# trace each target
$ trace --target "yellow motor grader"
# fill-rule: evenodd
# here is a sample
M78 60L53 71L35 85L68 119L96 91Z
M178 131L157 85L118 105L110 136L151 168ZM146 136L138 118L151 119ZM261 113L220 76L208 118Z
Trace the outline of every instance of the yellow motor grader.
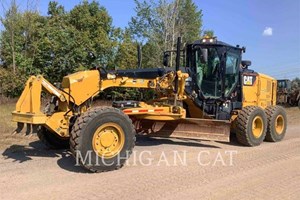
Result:
M286 114L283 108L276 106L276 94L277 84L276 80L268 76L248 69L252 62L242 60L242 55L245 51L245 47L232 46L212 38L205 37L182 48L181 39L177 40L177 50L164 52L164 67L160 68L120 70L108 71L104 69L98 69L78 72L64 77L60 86L54 86L40 75L30 77L16 105L16 109L12 114L12 119L18 126L15 132L20 132L27 123L27 133L36 132L41 141L51 148L70 148L72 153L80 162L82 166L91 171L96 172L108 171L122 167L135 145L136 135L144 135L154 137L169 137L221 141L229 142L230 133L235 134L239 143L248 146L259 146L264 140L275 142L282 140L285 135L287 124ZM114 102L111 107L92 107L92 99L102 91L113 87L154 89L156 98L147 102L129 101ZM43 110L41 104L41 92L49 93L52 97L48 105ZM176 67L172 68L168 66L170 53L176 53Z

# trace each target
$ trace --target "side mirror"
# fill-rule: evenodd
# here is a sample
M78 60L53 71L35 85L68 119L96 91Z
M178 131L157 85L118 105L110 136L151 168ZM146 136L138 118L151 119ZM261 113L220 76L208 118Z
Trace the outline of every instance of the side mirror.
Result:
M247 60L242 60L241 64L243 69L247 69L249 65L250 67L251 65L251 61Z
M166 67L170 66L169 65L169 55L170 57L169 53L165 52L164 51L163 60L163 65Z
M203 63L207 63L208 61L208 49L201 49L202 56L201 57L201 62Z

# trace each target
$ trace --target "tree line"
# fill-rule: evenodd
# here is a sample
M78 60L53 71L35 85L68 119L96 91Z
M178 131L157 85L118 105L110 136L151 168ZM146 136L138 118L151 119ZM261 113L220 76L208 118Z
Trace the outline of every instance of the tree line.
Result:
M64 6L55 1L49 1L47 16L40 14L35 7L28 7L24 10L19 9L16 0L11 0L9 6L2 6L0 41L0 93L5 96L14 97L19 95L23 88L26 80L31 75L42 74L51 82L60 82L65 75L78 71L92 68L99 66L108 69L120 69L137 68L137 45L141 45L142 53L142 67L161 67L162 55L165 50L175 49L175 39L180 35L185 43L198 39L202 33L202 12L192 0L173 0L145 1L135 0L135 14L129 22L127 27L123 28L113 26L111 17L106 9L97 1L88 2L84 0L69 11L65 10Z

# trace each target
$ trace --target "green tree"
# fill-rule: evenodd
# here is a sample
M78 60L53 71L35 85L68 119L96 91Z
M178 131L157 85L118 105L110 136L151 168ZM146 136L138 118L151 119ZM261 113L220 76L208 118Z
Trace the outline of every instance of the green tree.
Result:
M12 72L16 74L16 55L17 57L16 52L20 52L22 50L22 46L20 44L20 40L22 40L20 36L22 33L21 24L21 14L19 11L15 0L12 0L10 6L7 11L3 8L4 13L4 17L1 17L1 23L3 24L5 31L1 33L1 58L4 62L4 66L12 68Z
M179 34L182 38L183 43L184 42L188 42L190 43L196 40L200 37L202 30L201 31L202 25L202 18L203 14L201 9L200 11L192 0L181 0L180 3L178 19L177 23L178 23Z
M17 72L13 73L12 69L8 69L2 68L0 66L0 95L6 96L9 97L15 97L19 96L23 89L26 82L26 77L19 71L15 71Z
M58 4L58 2L54 1L50 1L48 5L48 15L53 16L61 16L65 14L65 10L63 6Z
M74 72L74 67L76 66L76 62L74 58L76 55L75 53L77 45L76 44L76 29L68 24L68 17L65 13L64 8L55 2L50 2L49 4L48 13L51 15L45 20L41 29L38 34L40 39L37 44L37 55L34 61L34 65L51 81L61 81L61 78L66 74Z
M7 96L12 97L19 95L23 88L28 74L33 73L34 69L32 64L34 53L36 48L34 44L36 40L35 36L36 30L35 24L39 20L39 16L35 10L28 10L24 12L20 12L17 5L15 0L12 0L8 8L3 5L2 6L3 15L1 17L1 22L3 26L3 30L1 30L0 37L0 59L1 63L0 70L0 93Z
M115 49L117 45L117 39L114 40L116 30L112 26L112 20L105 9L95 1L89 2L84 0L82 3L74 7L69 13L64 10L64 7L55 2L50 2L48 12L50 16L46 20L43 28L39 33L41 38L38 44L38 55L34 64L40 69L50 81L61 81L62 77L66 75L81 70L93 68L95 63L99 64L101 67L105 67L113 63Z
M48 6L48 16L41 16L35 9L19 10L15 0L11 0L10 7L2 12L1 21L3 28L0 33L0 71L1 75L0 92L14 97L22 91L23 84L12 84L8 82L18 77L21 81L30 75L42 73L50 82L61 81L62 77L79 70L90 69L96 64L109 69L118 68L122 69L133 68L137 67L137 43L142 41L143 62L142 67L161 67L162 51L174 49L177 36L182 36L184 42L193 40L200 36L202 23L201 19L202 13L191 0L173 0L145 1L141 2L136 0L136 14L129 24L129 28L124 30L112 26L112 19L105 8L96 1L90 1L84 0L69 11L65 10L63 6L55 1L51 1Z
M10 69L14 73L19 70L25 75L33 74L37 72L33 66L33 62L37 46L35 45L39 39L37 36L39 26L39 22L42 17L34 10L27 10L24 12L19 11L15 1L12 1L10 6L1 19L4 28L1 32L1 36L0 45L1 49L0 53L0 57L3 63L3 68Z
M42 29L44 24L45 18L39 15L37 11L25 11L22 15L22 47L22 51L21 52L17 52L17 66L19 70L20 70L27 76L34 74L40 73L41 71L40 69L35 66L34 65L34 61L35 61L38 49L38 45L40 40L39 33Z
M212 30L206 30L203 32L203 36L214 37L214 31Z
M162 66L162 61L163 53L162 55L163 50L157 50L161 48L160 47L158 43L152 41L148 41L147 43L143 45L142 50L143 59L142 60L142 66L145 68L154 68Z
M174 50L176 42L178 36L182 36L183 42L191 42L200 37L202 22L202 11L198 9L196 5L190 0L172 0L174 1L160 0L157 2L151 1L151 2L135 0L136 6L135 10L136 12L136 16L132 17L129 23L129 29L136 39L145 42L147 53L143 53L143 55L148 54L153 57L149 59L144 59L143 66L150 66L157 67L161 65L163 51L168 50ZM173 54L171 54L171 64L174 60Z
M115 50L118 44L117 36L119 36L119 30L115 29L112 25L112 19L109 15L106 9L102 6L100 6L98 2L94 1L90 3L87 1L83 1L82 3L74 7L70 12L69 20L71 25L79 32L77 40L78 44L82 48L78 51L81 51L81 55L79 55L78 61L80 61L82 65L87 65L86 67L90 66L92 62L96 60L98 64L102 67L115 67L111 65L113 65ZM88 57L90 51L91 52L95 53L95 57L93 58Z
M131 37L130 32L126 29L122 35L122 40L119 45L115 60L115 65L120 69L137 68L137 47L137 43L133 41Z
M92 68L94 63L96 63L103 67L107 67L114 68L118 44L121 40L120 29L112 27L112 20L104 7L100 6L98 2L94 1L91 2L85 1L76 6L69 12L65 11L63 6L54 1L50 2L48 8L48 16L42 16L37 12L33 10L19 11L15 0L12 0L11 6L4 13L1 19L4 28L1 32L0 37L0 45L1 73L5 74L5 80L13 80L9 78L10 73L21 75L25 77L34 74L42 73L50 82L61 81L62 77L75 71ZM6 87L7 82L2 82L1 90L3 94L3 88L16 88L14 87ZM123 41L128 43L127 39ZM121 52L126 54L126 51ZM119 56L120 58L125 56Z

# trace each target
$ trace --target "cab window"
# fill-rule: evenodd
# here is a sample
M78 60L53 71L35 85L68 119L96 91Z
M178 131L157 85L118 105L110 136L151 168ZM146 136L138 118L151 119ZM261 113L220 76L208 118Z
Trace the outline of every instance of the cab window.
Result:
M239 55L234 53L228 52L227 54L226 61L226 65L225 82L225 96L227 96L231 93L235 86L238 80L239 69L238 64L239 59Z

